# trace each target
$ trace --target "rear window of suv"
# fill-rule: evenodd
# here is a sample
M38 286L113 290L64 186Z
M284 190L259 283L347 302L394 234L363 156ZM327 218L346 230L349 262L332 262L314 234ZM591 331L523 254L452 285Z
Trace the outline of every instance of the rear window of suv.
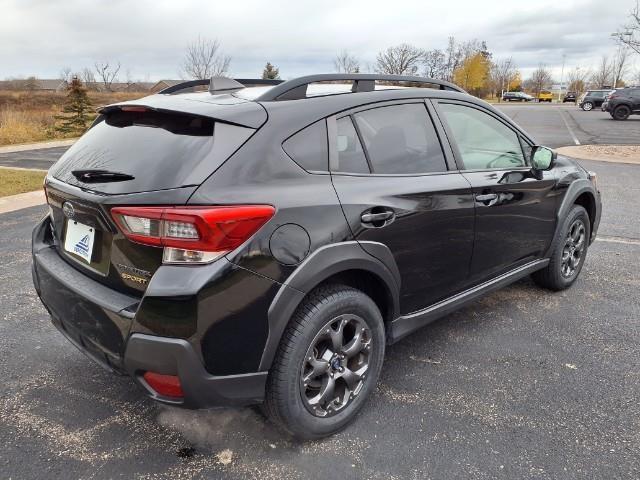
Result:
M207 117L177 113L149 111L141 112L114 111L107 114L75 143L50 170L51 176L67 183L82 186L86 185L74 177L72 172L76 170L99 169L131 175L135 179L119 182L92 184L90 189L106 193L128 193L175 188L190 185L199 185L237 149L256 130L216 121Z

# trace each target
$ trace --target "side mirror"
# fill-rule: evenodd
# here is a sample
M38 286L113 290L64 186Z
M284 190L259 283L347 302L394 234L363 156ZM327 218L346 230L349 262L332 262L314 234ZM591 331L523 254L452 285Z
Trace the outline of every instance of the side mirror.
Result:
M531 159L531 165L533 170L538 171L543 171L550 170L553 166L555 159L556 161L557 156L556 152L546 147L542 146L534 146L532 150Z

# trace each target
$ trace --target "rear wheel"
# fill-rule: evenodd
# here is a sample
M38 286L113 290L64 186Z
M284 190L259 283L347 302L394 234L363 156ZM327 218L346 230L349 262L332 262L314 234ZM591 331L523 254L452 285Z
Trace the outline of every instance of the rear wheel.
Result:
M362 292L346 285L332 284L315 289L297 310L284 334L268 379L266 396L263 408L267 416L280 428L300 439L315 439L330 435L342 429L353 420L375 386L382 366L385 346L384 322L376 304Z
M585 102L584 104L583 102L582 109L585 111L591 111L593 108L593 103L589 102Z
M631 110L628 106L624 105L620 105L615 108L612 115L615 120L626 120L630 115L631 114Z
M574 205L565 218L553 244L551 257L548 266L532 275L533 280L540 286L556 291L565 289L571 286L579 275L586 257L590 235L590 223L588 214L582 206Z

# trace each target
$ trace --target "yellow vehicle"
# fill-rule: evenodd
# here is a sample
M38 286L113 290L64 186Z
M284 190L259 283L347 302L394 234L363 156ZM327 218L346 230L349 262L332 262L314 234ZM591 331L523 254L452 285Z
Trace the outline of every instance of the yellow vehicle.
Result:
M541 90L538 94L537 98L538 102L552 102L553 98L553 93L547 90Z

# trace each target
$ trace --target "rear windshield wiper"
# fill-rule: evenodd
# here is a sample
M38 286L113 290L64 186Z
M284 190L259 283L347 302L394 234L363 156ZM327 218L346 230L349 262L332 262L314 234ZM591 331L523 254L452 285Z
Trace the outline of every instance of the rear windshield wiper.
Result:
M80 181L86 183L97 183L116 182L132 180L136 177L125 173L94 169L89 170L75 170L71 172L74 177Z

